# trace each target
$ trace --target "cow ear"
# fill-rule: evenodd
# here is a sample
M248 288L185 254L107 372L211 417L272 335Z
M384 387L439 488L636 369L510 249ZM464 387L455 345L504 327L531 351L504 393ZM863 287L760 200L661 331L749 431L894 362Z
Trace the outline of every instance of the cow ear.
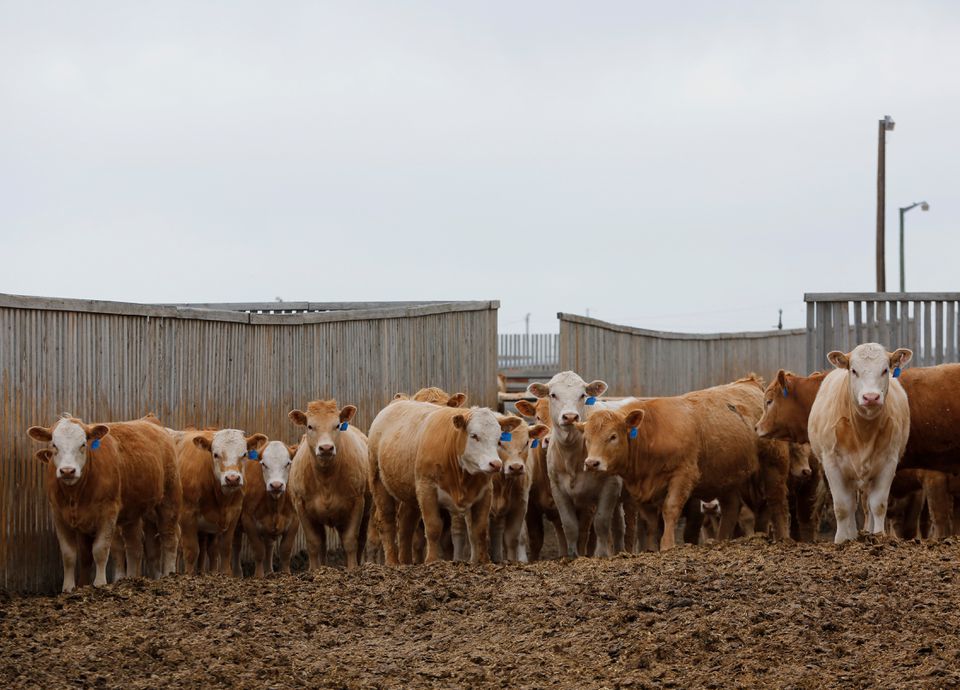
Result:
M467 398L466 393L458 392L451 396L446 404L448 407L457 408L462 407L465 402Z
M462 414L458 414L451 419L455 428L463 430L467 429L467 422L466 417Z
M913 354L911 350L906 348L898 348L897 350L889 355L889 367L896 368L902 367L911 361Z
M849 356L841 351L832 351L826 356L829 362L839 369L849 369Z
M288 414L288 418L295 424L299 426L307 426L307 419L305 413L298 409L293 409Z
M268 442L268 437L261 433L257 433L245 438L246 444L248 450L255 450L260 451Z
M778 383L781 387L785 389L788 387L787 384L786 373L784 369L780 369L777 374L776 379Z
M339 414L339 418L340 422L348 422L352 420L357 412L357 407L353 405L346 405L340 410Z
M204 435L198 435L193 437L192 441L195 446L203 450L211 451L212 447L211 440Z
M48 448L38 450L35 454L35 458L40 461L46 463L52 458L53 454L53 449Z
M98 424L86 427L86 437L88 441L101 439L109 433L109 426L102 424Z
M515 416L505 416L498 419L502 432L508 432L512 431L523 424L523 420Z
M34 440L42 442L52 442L52 431L48 428L37 426L32 426L27 430L27 434Z
M532 426L528 430L528 434L531 439L542 439L549 432L549 428L545 425L541 424L537 424Z
M527 391L535 397L541 399L549 396L549 388L546 384L535 382L528 385Z
M608 387L607 383L601 380L595 380L586 385L586 392L588 396L595 397L603 395L607 391Z
M633 410L628 413L625 418L625 423L628 429L634 429L639 427L642 423L645 417L645 411L641 409Z
M524 416L532 418L536 416L536 408L532 403L526 400L520 400L515 403L516 410Z
M394 394L393 400L409 400L408 396L402 393L399 392Z
M298 451L300 445L294 444L289 446L288 444L287 449L291 459L293 459Z

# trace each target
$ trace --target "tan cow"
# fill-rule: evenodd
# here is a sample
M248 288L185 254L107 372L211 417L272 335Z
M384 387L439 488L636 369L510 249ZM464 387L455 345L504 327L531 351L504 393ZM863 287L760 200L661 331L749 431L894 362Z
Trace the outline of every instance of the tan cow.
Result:
M297 445L288 446L279 441L270 441L256 457L246 461L243 468L244 482L244 495L240 522L235 533L234 552L234 574L240 574L240 557L241 535L245 534L253 552L255 565L255 576L260 577L273 572L273 557L275 542L279 540L279 554L280 572L289 573L293 546L299 530L299 522L288 489L292 461L298 449Z
M583 428L588 455L585 465L593 471L613 473L623 477L624 485L639 502L660 504L664 528L660 545L662 551L674 546L677 521L690 498L720 500L721 514L719 539L731 539L740 513L741 493L746 481L758 471L757 439L752 427L760 415L762 395L754 378L746 378L733 383L679 396L638 400L613 411L601 410L591 414Z
M235 429L187 431L177 443L177 458L183 489L183 505L180 522L184 569L187 574L194 574L203 570L200 557L202 544L206 546L209 570L229 574L234 563L231 555L235 532L241 516L244 494L243 464L251 451L259 452L269 439L263 434L244 435L242 431Z
M837 368L825 377L810 412L808 431L812 450L820 459L832 494L837 524L835 542L840 543L857 537L856 512L858 490L866 494L869 511L866 529L878 534L884 534L888 497L898 463L906 447L910 425L910 413L907 396L893 372L911 359L912 351L902 348L890 353L877 343L858 345L851 353L830 352L827 359Z
M307 427L293 462L290 477L290 492L306 538L310 569L327 564L326 526L337 530L346 556L346 569L358 568L360 556L363 552L370 512L367 436L350 424L358 409L351 404L339 409L335 400L317 400L309 403L306 412L296 409L289 412L289 417L295 424Z
M495 563L504 560L504 550L507 560L514 562L527 562L527 555L520 545L520 537L527 510L534 465L533 453L548 430L544 424L528 427L524 424L519 424L514 431L504 433L498 446L498 454L503 464L501 472L493 476L490 515L490 530L491 558Z
M463 515L472 547L472 561L483 562L488 560L487 536L488 532L491 476L503 466L496 452L501 434L512 430L522 422L519 418L499 420L490 409L476 407L464 410L415 401L395 400L380 412L371 425L369 438L371 486L381 529L381 539L387 564L410 563L412 559L412 537L419 516L411 510L404 524L397 526L397 505L417 506L424 522L427 544L425 563L435 561L439 556L439 547L443 529L441 510L450 511L451 517ZM465 556L464 534L454 531L454 558Z
M532 561L539 561L544 539L544 517L552 524L556 535L559 553L567 554L567 546L559 511L554 500L547 471L546 457L549 438L545 437L530 451L534 461L531 473L531 489L529 495L526 519L529 547L528 557ZM519 413L526 417L532 418L539 424L546 426L549 434L550 423L549 398L537 400L535 405L525 400L518 401L515 406Z
M119 527L125 549L126 575L139 576L143 556L145 522L149 541L157 534L161 551L160 574L175 572L177 551L177 522L181 499L180 484L174 457L173 444L162 428L149 420L89 425L76 418L63 416L49 428L34 426L27 431L32 439L52 444L36 453L47 465L44 483L51 506L64 567L63 592L72 591L77 583L77 558L81 562L80 585L88 582L86 568L92 558L96 568L93 585L106 585L106 567L115 531Z

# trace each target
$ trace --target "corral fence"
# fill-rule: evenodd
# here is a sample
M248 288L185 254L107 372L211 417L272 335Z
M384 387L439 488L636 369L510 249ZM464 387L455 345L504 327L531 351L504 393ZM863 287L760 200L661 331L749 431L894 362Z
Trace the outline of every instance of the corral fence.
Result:
M958 354L958 306L960 302L960 293L811 293L804 296L807 308L806 371L832 368L826 358L831 349L848 352L858 344L865 342L877 342L892 350L898 347L909 347L914 353L910 366L927 366L960 361Z
M546 373L555 371L559 364L559 334L555 333L522 334L514 333L500 333L498 344L498 369L503 370L515 369L536 370L541 370Z
M33 458L38 446L24 433L31 424L49 425L64 411L90 422L132 419L153 411L168 427L203 426L233 427L294 443L301 432L286 418L289 410L321 397L358 406L357 425L364 430L394 394L434 385L467 393L473 404L493 406L497 401L497 301L412 303L300 303L157 305L0 295L0 427L4 441L0 456L0 587L10 591L50 592L59 589L62 575L59 552L42 483L42 464Z
M781 368L801 371L805 362L806 331L802 329L731 333L690 334L650 330L614 324L582 316L560 313L560 368L574 370L588 379L601 378L609 384L609 395L669 396L733 381L753 371L768 380Z

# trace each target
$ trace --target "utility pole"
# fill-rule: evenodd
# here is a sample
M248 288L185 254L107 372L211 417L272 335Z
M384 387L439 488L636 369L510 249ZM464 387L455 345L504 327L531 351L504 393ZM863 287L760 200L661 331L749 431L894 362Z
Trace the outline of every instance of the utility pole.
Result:
M888 114L884 119L879 120L878 137L877 201L876 242L876 272L877 292L886 292L885 281L885 132L894 130L895 122Z
M525 345L527 354L529 355L531 350L530 345L530 320L531 314L527 313L524 318L525 322Z

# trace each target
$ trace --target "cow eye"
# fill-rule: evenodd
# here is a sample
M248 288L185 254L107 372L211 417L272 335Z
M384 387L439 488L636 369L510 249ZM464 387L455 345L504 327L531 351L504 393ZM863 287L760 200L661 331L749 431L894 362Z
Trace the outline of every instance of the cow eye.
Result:
M220 458L220 454L218 452L214 452L213 455L213 456L215 459L219 459Z
M313 426L312 425L308 425L307 428L312 431L313 430Z
M887 375L889 371L889 369L885 368L883 372L883 375Z
M615 441L617 437L616 434L612 434L609 438L608 441L610 442Z
M772 399L767 399L765 402L765 406L769 407L772 403L773 402Z
M854 376L858 376L858 372L854 369L851 369L851 371Z
M581 393L580 399L584 399L586 396L586 395L584 392L582 395Z
M553 393L551 393L550 396L551 398L556 399L557 399L557 396Z
M477 434L471 434L471 438L474 440L478 441L480 440Z

